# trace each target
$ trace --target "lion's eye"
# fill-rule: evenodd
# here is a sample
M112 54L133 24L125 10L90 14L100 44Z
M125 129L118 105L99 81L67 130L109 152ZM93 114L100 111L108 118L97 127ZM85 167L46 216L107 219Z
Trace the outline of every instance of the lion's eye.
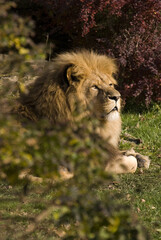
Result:
M95 85L94 84L91 88L94 90L98 90L98 87Z
M108 85L112 87L114 85L111 83Z

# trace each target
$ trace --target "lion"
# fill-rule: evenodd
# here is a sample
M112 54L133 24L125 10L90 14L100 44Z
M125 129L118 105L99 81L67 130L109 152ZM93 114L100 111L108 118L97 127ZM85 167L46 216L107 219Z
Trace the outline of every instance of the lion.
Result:
M139 165L148 169L150 162L149 157L145 157L133 151L128 151L121 153L118 148L121 130L121 118L120 114L121 108L121 95L115 88L117 82L113 76L118 70L114 59L102 54L99 54L93 51L83 50L60 53L56 57L47 69L30 85L27 93L22 93L19 99L19 103L20 103L18 111L20 115L24 116L34 121L44 117L48 118L52 123L56 123L60 121L75 121L74 114L77 105L82 106L86 115L91 114L99 120L99 126L96 131L106 142L114 148L117 153L113 160L108 162L105 168L106 171L113 173L134 173Z

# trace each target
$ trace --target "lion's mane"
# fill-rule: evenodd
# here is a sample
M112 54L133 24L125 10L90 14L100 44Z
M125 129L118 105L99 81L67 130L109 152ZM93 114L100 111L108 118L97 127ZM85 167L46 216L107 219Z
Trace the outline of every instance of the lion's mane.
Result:
M32 120L36 120L42 117L47 117L50 121L54 122L66 120L71 120L73 115L74 108L75 102L79 101L80 103L83 102L85 106L86 104L83 94L84 89L82 84L86 84L85 88L87 88L93 84L97 84L98 79L94 79L92 74L99 76L108 83L109 80L111 84L116 84L116 80L113 78L112 74L117 72L117 68L114 60L104 55L98 54L92 51L82 50L80 51L63 53L58 55L50 64L48 68L44 71L42 75L35 80L29 87L27 94L21 93L19 100L20 103L18 113ZM120 117L112 123L107 121L101 121L101 127L99 133L104 137L114 139L113 143L117 144L120 132L121 122ZM113 87L110 91L115 91ZM80 84L77 83L79 78ZM72 67L72 74L70 71ZM88 78L88 83L86 83ZM100 110L100 107L97 109ZM95 111L97 111L96 107Z

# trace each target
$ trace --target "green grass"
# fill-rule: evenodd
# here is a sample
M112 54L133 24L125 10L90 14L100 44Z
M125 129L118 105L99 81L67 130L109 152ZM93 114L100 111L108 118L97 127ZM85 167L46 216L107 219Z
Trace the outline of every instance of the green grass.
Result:
M124 113L122 117L123 123L123 135L127 132L133 136L141 140L142 142L141 144L137 145L133 143L121 143L121 148L128 147L128 148L133 147L137 151L145 155L150 156L151 160L151 164L149 170L144 171L143 173L138 170L134 175L129 174L120 176L120 183L117 187L123 192L125 197L122 201L128 202L132 207L134 212L136 212L143 225L147 228L151 236L152 240L157 240L161 239L161 174L161 108L157 105L155 105L152 110L140 115L135 113Z
M29 190L30 194L24 198L23 194L23 187L22 185L11 187L4 183L1 183L0 186L0 229L1 234L0 239L5 240L13 240L17 239L19 234L24 232L29 224L33 221L35 216L45 209L47 205L49 192L51 196L53 191L49 191L47 197L44 193L45 185L39 185L35 184L31 186ZM28 238L27 235L25 239L29 239L33 240L37 239L41 240L52 239L50 240L56 239L54 232L55 228L53 230L53 223L50 218L41 223L39 228L32 234Z
M123 133L127 132L131 134L137 138L140 138L143 142L144 143L146 148L150 150L150 154L151 154L159 149L157 148L161 148L161 110L159 106L155 105L151 111L146 112L143 114L125 113L122 115L123 125Z
M131 206L133 213L136 214L142 225L146 227L151 236L152 240L161 240L161 176L160 172L161 168L161 109L157 104L152 110L139 115L138 113L122 113L123 127L122 136L128 133L134 137L140 139L142 143L138 144L122 139L120 145L121 149L128 149L132 147L137 151L145 155L150 156L151 160L150 169L143 172L138 170L135 174L118 175L118 182L114 184L110 191L121 192L123 197L118 201L125 203ZM12 187L3 182L0 185L0 239L5 240L16 240L17 233L25 231L26 227L30 224L34 217L44 209L48 202L54 196L54 188L44 194L44 189L46 186L37 184L30 187L28 196L22 198L23 188L21 185ZM50 217L40 224L38 229L26 239L50 240L57 239L54 234L53 221L51 217ZM104 195L106 188L101 189L97 194Z

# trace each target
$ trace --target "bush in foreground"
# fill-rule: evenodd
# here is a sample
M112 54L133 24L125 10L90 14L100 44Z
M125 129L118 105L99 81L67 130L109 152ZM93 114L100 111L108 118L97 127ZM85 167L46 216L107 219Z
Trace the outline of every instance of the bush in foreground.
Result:
M0 155L1 162L0 165L0 178L7 181L11 184L23 182L25 187L30 183L28 178L20 179L21 173L29 170L35 176L41 177L49 185L48 192L52 187L54 190L54 194L47 204L46 210L43 210L28 227L25 233L18 233L18 236L24 237L27 234L31 234L39 225L47 217L53 212L51 219L56 229L61 229L61 239L111 239L141 240L148 239L134 216L131 212L130 208L122 204L118 203L117 199L122 197L108 191L101 199L97 195L97 189L103 186L108 188L109 183L115 179L104 171L104 166L112 157L109 150L106 145L97 135L93 134L93 129L97 123L90 121L90 125L86 120L79 122L71 128L66 124L59 124L53 127L45 120L37 124L25 123L25 128L15 120L13 116L6 112L7 104L4 100L4 91L1 90L0 104L3 99L3 105L5 102L5 112L0 113L1 136ZM67 180L62 180L59 172L60 166L67 168L74 173L74 177ZM3 89L6 88L4 83ZM60 237L58 232L58 239Z

